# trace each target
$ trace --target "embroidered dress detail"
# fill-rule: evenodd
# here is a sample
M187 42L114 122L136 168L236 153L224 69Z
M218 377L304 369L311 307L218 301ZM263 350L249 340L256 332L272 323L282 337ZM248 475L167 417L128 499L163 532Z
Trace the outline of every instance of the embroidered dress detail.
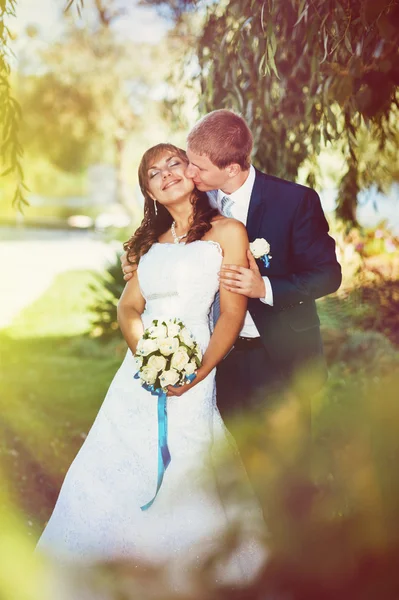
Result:
M147 301L149 301L161 299L174 297L178 297L178 292L176 291L177 292L159 293L155 293L151 294L147 297Z

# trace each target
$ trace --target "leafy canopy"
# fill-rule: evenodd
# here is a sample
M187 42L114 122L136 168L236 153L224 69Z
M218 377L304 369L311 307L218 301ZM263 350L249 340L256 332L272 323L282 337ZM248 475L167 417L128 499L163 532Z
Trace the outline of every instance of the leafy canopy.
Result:
M194 52L198 62L199 106L201 113L224 107L235 109L246 118L255 138L254 163L272 174L293 180L305 159L314 163L309 176L309 183L314 184L316 173L316 158L322 146L334 143L340 147L346 159L347 171L342 173L338 215L348 222L355 222L356 195L359 189L375 181L381 186L399 175L395 158L399 139L398 120L399 51L399 0L288 0L283 3L277 0L231 0L217 3L209 3L204 13L203 27L197 36ZM202 2L189 2L173 2L176 19L176 29L184 27L181 15L189 5L201 11ZM359 143L364 147L364 139L374 144L375 152L365 161ZM143 0L143 4L171 6L170 2ZM376 153L384 164L384 169L378 169Z

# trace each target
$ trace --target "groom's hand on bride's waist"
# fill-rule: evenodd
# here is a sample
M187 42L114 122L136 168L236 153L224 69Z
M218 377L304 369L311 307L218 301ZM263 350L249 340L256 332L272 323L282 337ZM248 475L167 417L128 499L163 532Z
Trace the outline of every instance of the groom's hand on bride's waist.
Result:
M229 291L244 295L250 298L265 298L266 294L265 284L255 260L250 251L248 249L247 254L249 264L249 268L235 265L223 265L223 266L220 272L220 281L222 286Z
M126 252L122 254L120 258L122 271L123 271L124 277L123 277L125 281L129 281L133 276L137 269L137 263L135 262L129 262L127 258L127 254Z

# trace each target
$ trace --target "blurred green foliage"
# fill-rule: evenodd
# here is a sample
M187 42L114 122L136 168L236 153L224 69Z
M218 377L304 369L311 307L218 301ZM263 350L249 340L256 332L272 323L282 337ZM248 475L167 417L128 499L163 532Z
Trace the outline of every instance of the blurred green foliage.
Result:
M397 399L398 371L382 376L374 369L369 373L349 374L338 379L337 374L314 404L314 442L311 460L311 477L300 471L291 448L297 427L293 406L290 411L288 400L266 423L252 422L248 439L250 451L259 454L256 462L258 473L263 482L264 498L271 529L271 559L261 580L255 583L246 598L332 599L336 600L362 598L394 600L398 589L399 579L394 563L399 544L399 519L398 500L399 484L394 465L398 449L398 406Z
M117 185L117 201L130 206L129 170L130 153L129 146L133 135L144 135L147 120L142 118L145 109L148 118L160 119L158 101L153 98L153 89L158 79L151 66L160 59L160 50L157 46L118 41L112 29L102 28L93 35L86 29L79 29L71 24L67 34L59 44L49 46L40 58L47 68L44 74L18 77L17 92L24 114L23 141L31 157L36 154L47 158L51 165L69 173L82 173L90 164L101 162L113 163L116 167Z
M18 62L11 75L7 72L4 82L4 93L13 94L19 104L13 101L8 112L0 115L10 120L15 130L3 132L11 145L7 151L15 158L23 147L25 155L18 172L12 171L4 178L0 198L0 214L8 219L12 215L11 198L15 191L16 179L24 174L33 194L55 199L53 212L57 214L56 197L88 196L88 168L92 165L113 165L116 191L110 201L122 203L132 215L136 210L135 189L137 185L136 166L143 152L153 143L166 140L184 144L184 132L170 130L171 116L164 108L162 100L167 91L164 81L169 65L175 61L181 50L179 39L172 43L162 40L157 44L135 42L119 36L113 22L124 17L125 11L111 7L111 2L98 2L87 7L89 18L83 11L77 21L68 10L65 17L63 34L57 42L41 44L40 30L23 32L21 38L28 36L29 43L18 47ZM5 37L3 47L9 53L10 39ZM14 1L5 0L5 5L10 8ZM21 105L23 120L19 119Z
M382 224L376 228L364 229L354 228L347 233L345 226L333 227L333 234L337 244L339 260L342 266L343 280L341 287L337 294L321 299L320 306L330 317L334 314L339 316L335 326L343 331L358 329L383 333L395 345L399 345L399 328L397 316L399 309L399 240L387 229Z
M15 208L22 208L26 203L26 187L22 165L22 157L23 151L20 140L21 109L12 92L9 78L10 74L10 58L11 54L8 46L10 38L10 31L5 21L10 17L15 17L17 0L1 0L0 5L0 155L4 169L0 174L0 178L12 173L15 179L12 194L12 203Z
M0 482L0 493L7 491L15 505L21 508L25 515L24 525L29 533L37 522L41 524L48 518L66 470L83 441L86 434L104 397L106 389L121 360L126 345L120 338L108 345L100 345L87 336L91 328L89 304L94 300L89 286L96 280L93 273L81 271L60 274L45 294L16 317L11 326L0 331L0 355L1 359L0 384L1 391L0 408L2 416L0 424L0 469L7 477Z
M91 335L105 341L121 336L117 319L117 304L126 283L123 278L119 254L117 254L113 263L111 263L102 275L97 277L96 282L90 285L95 301L89 306L92 313L91 325L92 325Z

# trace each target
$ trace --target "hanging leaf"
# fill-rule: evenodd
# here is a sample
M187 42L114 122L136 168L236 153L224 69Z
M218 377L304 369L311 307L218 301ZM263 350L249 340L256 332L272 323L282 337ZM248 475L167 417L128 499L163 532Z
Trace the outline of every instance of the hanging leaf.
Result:
M1 177L5 177L6 176L14 171L14 167L12 166L10 167L1 173Z
M353 54L353 50L350 41L349 36L346 34L344 38L345 45L347 49L350 54Z
M324 55L321 61L320 60L320 64L324 63L327 58L328 52L328 36L326 28L324 28L323 31L323 45Z
M277 68L275 63L273 51L272 47L268 42L267 49L267 60L271 70L272 70L278 79L279 79L279 74L278 76Z
M265 33L264 21L264 17L266 2L263 2L261 10L260 21L261 21L261 25L263 33Z

